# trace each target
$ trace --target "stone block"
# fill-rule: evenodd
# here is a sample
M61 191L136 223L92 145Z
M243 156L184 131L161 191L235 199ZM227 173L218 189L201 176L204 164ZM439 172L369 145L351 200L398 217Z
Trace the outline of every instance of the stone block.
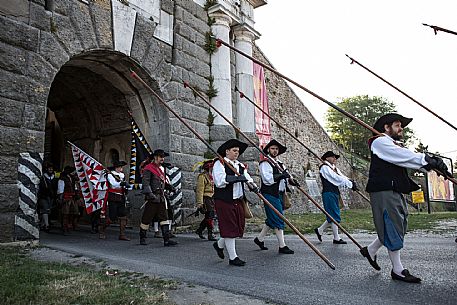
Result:
M44 7L38 4L32 3L30 3L30 25L43 31L50 32L51 28L51 19L52 13L48 11L46 11Z
M51 83L49 79L48 80L42 79L43 83L39 82L41 83L36 82L30 78L27 78L27 82L23 84L27 86L27 96L29 103L31 103L37 105L44 106L47 104L47 100L49 93L50 87L50 83Z
M2 84L0 87L0 96L3 97L15 100L23 101L27 101L27 92L28 86L24 85L29 83L26 77L24 76L5 71L0 71L0 83Z
M170 152L170 161L173 165L178 167L182 169L182 171L186 171L191 172L192 170L192 166L196 163L204 159L202 158L204 157L200 156L192 155L180 153L176 153L172 152L171 154Z
M157 24L141 15L137 15L132 46L131 51L131 56L138 61L142 62L145 55L150 45L153 40L153 35ZM158 47L158 43L154 43L152 47Z
M197 106L192 105L187 103L183 103L183 117L189 119L206 124L208 119L208 115L209 113L208 108L205 108Z
M176 21L183 21L184 19L184 15L185 9L180 6L177 5L175 8L174 12L175 22L175 29L176 31L176 26L180 24Z
M47 0L32 0L30 1L44 7L45 5L45 1Z
M13 72L24 75L26 74L26 50L9 45L0 41L0 68L7 71Z
M0 243L14 242L14 227L15 215L14 211L9 213L0 213ZM18 200L16 197L16 201Z
M77 35L81 39L81 43L85 49L93 49L97 48L97 41L93 26L91 17L89 7L88 5L79 1L71 1L68 6L69 15L72 21L72 26Z
M232 127L228 125L214 125L210 127L210 136L212 141L219 141L224 142L230 139L235 138L235 133Z
M161 0L161 9L169 14L173 14L174 8L174 1L172 0Z
M51 34L42 31L40 39L40 53L44 59L51 63L54 67L58 69L69 60L69 56L67 53L58 42L56 38Z
M27 24L30 16L29 1L27 0L16 0L14 1L0 1L0 11L2 15L19 22Z
M76 33L76 29L73 28L70 18L59 14L54 14L52 20L54 27L53 34L57 36L58 40L63 44L68 53L72 56L80 53L83 51L83 47Z
M54 0L55 8L55 12L62 15L67 16L68 14L68 0Z
M170 137L170 145L169 145L171 153L172 152L181 152L181 139L184 138L178 135L171 134Z
M38 51L39 30L28 25L12 20L0 15L0 40L10 44L16 46L29 50L34 51Z
M19 127L22 125L22 121L24 109L24 103L22 102L12 100L0 97L0 109L5 110L0 112L0 125L4 126L13 127Z
M55 76L57 74L58 70L55 68L46 60L40 55L32 52L27 52L27 76L32 77L44 86L46 87L50 87Z
M44 129L45 122L46 116L46 107L44 106L40 106L32 104L25 104L22 121L23 121L23 127L34 130L39 131L43 131Z
M0 185L2 186L6 186L4 185L8 183L9 183L15 186L15 185L17 181L18 174L17 173L18 160L17 156L8 156L0 155L0 165L2 169L2 171L0 171L0 181L5 184ZM2 192L0 192L0 197L3 196L11 196L10 194ZM0 201L1 202L7 202L7 200L3 200L3 197Z
M196 138L191 138L183 137L182 140L182 145L181 152L187 154L193 154L201 156L203 156L205 152L207 149L207 147L200 139Z
M195 191L192 189L184 189L182 190L183 198L183 202L182 206L185 207L190 207L194 208L195 206ZM194 211L193 209L192 213Z
M165 61L164 54L162 51L161 45L159 43L157 39L153 38L150 42L149 48L147 49L145 54L141 62L142 67L148 71L150 75L155 75L157 69L161 63ZM171 55L170 53L170 57L171 59Z
M109 0L105 0L103 1L98 1L89 3L91 11L91 15L93 20L93 24L99 47L102 48L113 49L112 24L111 4Z
M191 171L182 171L182 178L181 183L182 181L182 187L186 189L193 190L196 188L196 182L197 174ZM194 165L193 163L192 166Z

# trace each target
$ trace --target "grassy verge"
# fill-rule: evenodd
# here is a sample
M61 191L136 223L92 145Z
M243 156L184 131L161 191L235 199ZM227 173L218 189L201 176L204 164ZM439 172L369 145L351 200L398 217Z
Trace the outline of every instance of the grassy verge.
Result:
M438 231L442 232L443 228L438 229L437 227L440 221L452 220L457 221L457 212L440 212L438 213L429 214L423 213L411 213L408 218L408 229L410 232L415 230ZM371 210L349 210L345 211L341 211L341 216L342 220L341 225L350 232L363 231L374 232L374 228ZM304 214L298 214L290 215L286 214L286 217L303 233L314 233L314 228L320 226L325 219L325 215L321 213L308 213ZM264 220L263 218L255 218L247 221L252 224L263 224ZM291 229L286 226L285 233L292 233ZM448 230L455 231L455 227Z
M136 305L141 304L173 304L167 300L167 290L177 287L175 282L151 278L141 274L120 272L115 276L106 275L106 270L98 270L85 266L73 266L63 263L55 263L38 261L30 258L26 249L17 247L0 247L0 298L3 304L13 305L18 304L32 304L36 305L43 304L50 305L85 304L124 304Z

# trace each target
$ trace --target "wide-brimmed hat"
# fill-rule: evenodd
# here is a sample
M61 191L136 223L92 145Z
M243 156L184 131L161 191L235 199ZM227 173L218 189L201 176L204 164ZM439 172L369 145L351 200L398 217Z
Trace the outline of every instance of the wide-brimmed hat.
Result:
M126 162L122 160L120 160L113 162L112 167L113 168L123 167L128 164L126 163L128 162Z
M277 141L274 139L273 139L263 148L263 152L267 154L269 153L268 151L269 147L274 146L272 145L278 146L279 150L278 156L279 155L280 155L287 151L287 147L281 144Z
M226 156L226 150L229 149L236 147L240 148L239 149L239 155L243 154L246 149L248 146L249 145L245 143L240 141L237 139L230 139L224 143L217 149L217 153L224 157Z
M337 159L341 156L336 154L332 151L328 151L322 155L321 159L324 160L329 157L335 157Z
M154 150L152 154L151 153L150 157L152 160L154 156L160 156L165 157L169 156L169 153L166 152L162 149L157 149L155 150Z
M386 124L390 124L396 121L400 121L403 128L407 126L413 119L404 117L402 115L395 113L389 113L382 116L374 123L373 128L377 130L377 131L381 133L385 132L384 125Z

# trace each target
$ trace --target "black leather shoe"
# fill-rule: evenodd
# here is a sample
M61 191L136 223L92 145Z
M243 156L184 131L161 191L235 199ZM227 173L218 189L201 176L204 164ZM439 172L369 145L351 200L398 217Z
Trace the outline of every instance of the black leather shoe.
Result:
M170 239L171 240L165 241L164 240L164 245L165 247L174 246L178 244L178 242L174 241Z
M408 270L406 269L405 269L400 273L404 276L403 277L393 272L393 269L391 272L391 276L393 280L398 280L410 283L420 283L421 281L421 279L410 274Z
M280 247L278 252L281 254L294 254L294 251L290 249L286 246L282 247L282 248Z
M264 242L261 242L257 237L254 239L254 243L259 246L260 249L263 250L268 250L268 248L264 246Z
M229 260L229 265L238 266L243 266L247 263L244 261L243 261L237 257L233 260Z
M213 245L214 249L216 250L217 254L219 257L219 258L224 259L225 257L223 250L223 248L219 248L217 242L214 242Z
M347 242L341 239L340 240L336 241L338 240L333 240L333 244L347 244Z
M318 228L315 228L314 231L316 234L319 241L322 242L322 236L323 235L319 234Z
M367 247L362 247L364 248L360 249L360 253L366 258L372 267L376 270L381 270L381 268L377 263L377 256L375 255L373 260L369 254Z

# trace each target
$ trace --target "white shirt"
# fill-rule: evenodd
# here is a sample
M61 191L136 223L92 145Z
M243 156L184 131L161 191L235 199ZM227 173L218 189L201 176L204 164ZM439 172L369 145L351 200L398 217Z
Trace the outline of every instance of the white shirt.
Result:
M321 175L327 180L334 185L340 187L352 188L352 183L349 179L348 177L344 176L338 168L334 165L327 161L324 161L325 165L321 166L320 171Z
M226 174L224 165L218 160L214 163L213 170L213 178L215 187L220 188L225 188L229 184L226 180ZM233 183L233 199L238 199L243 197L243 191L241 182ZM224 158L225 162L230 164L239 172L240 166L244 167L238 160L232 161L225 157ZM243 173L249 183L254 181L247 172L246 168Z
M125 174L121 172L112 171L108 173L107 177L110 187L114 189L118 189L121 188L121 182L124 180ZM115 175L116 177L114 177ZM117 181L116 179L117 178Z
M259 167L261 179L262 179L262 183L268 186L272 185L275 183L273 173L273 168L271 164L267 161L263 161L265 162L260 163ZM285 179L281 179L279 183L279 192L284 192L286 188L286 186ZM285 169L285 168L282 163L279 162L281 161L275 160L277 162Z
M381 159L390 163L403 167L414 169L419 169L423 166L428 164L425 160L425 154L421 153L415 153L408 149L395 144L395 141L389 136L384 134L384 136L381 136L374 139L371 145L371 151Z

